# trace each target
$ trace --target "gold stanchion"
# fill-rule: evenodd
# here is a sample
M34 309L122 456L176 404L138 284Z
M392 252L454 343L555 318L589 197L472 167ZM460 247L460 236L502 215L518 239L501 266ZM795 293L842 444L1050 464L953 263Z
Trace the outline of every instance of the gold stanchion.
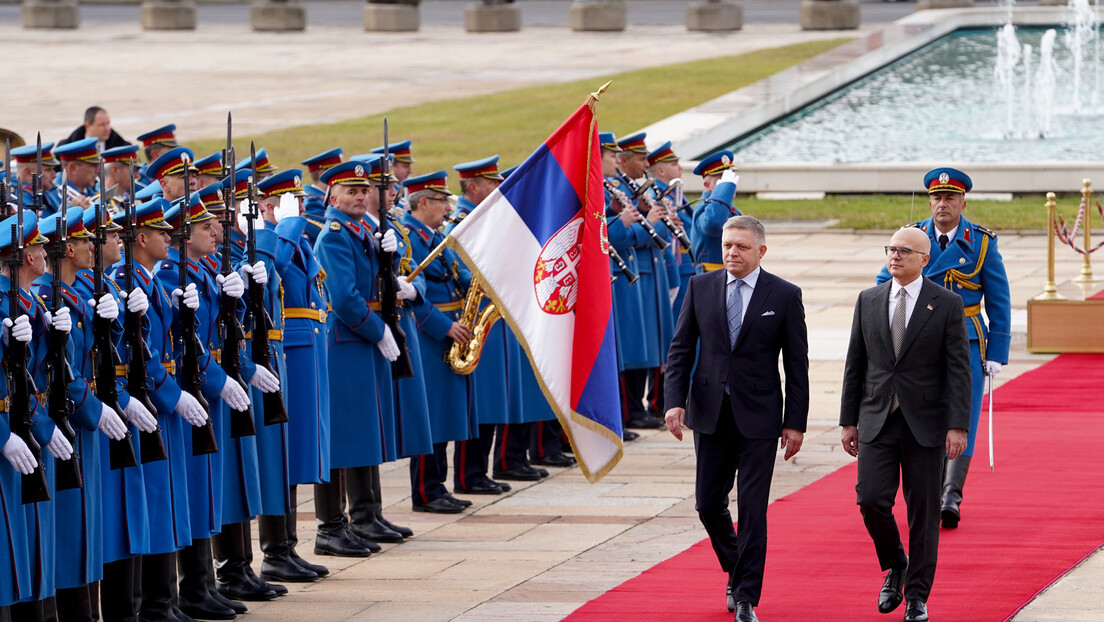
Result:
M1056 196L1054 192L1048 192L1046 196L1047 200L1045 205L1048 217L1047 222L1047 277L1042 294L1036 296L1034 300L1059 300L1065 298L1057 293L1055 278L1055 222Z
M1083 179L1083 185L1082 194L1085 207L1085 214L1083 222L1084 238L1084 243L1083 247L1086 251L1091 248L1092 193L1091 180L1087 179ZM1086 252L1082 255L1083 259L1082 267L1079 276L1074 278L1072 282L1083 283L1091 283L1099 280L1094 278L1091 267L1090 255Z

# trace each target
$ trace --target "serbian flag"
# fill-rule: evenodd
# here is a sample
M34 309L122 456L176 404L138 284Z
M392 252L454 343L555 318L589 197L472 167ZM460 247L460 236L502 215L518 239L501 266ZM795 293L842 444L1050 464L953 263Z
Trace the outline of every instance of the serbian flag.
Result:
M598 481L620 461L623 448L609 262L604 217L605 210L594 94L490 195L454 229L448 241L477 276L526 351L545 396L567 434L579 464L589 482Z

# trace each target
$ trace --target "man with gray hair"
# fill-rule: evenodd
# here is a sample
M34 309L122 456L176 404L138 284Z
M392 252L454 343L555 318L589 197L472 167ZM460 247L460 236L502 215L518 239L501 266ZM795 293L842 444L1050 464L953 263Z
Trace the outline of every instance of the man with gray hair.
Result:
M728 574L728 608L736 611L735 622L753 622L761 593L766 553L766 513L776 453L775 443L778 438L788 460L800 450L807 421L809 400L807 332L800 288L760 268L760 261L767 251L764 226L755 217L742 215L730 217L723 225L721 245L725 269L699 274L690 279L668 355L665 385L667 426L676 439L681 440L683 425L694 432L696 455L696 507L723 570ZM734 479L737 490L737 533L727 506ZM778 369L779 353L785 370L785 401ZM723 325L727 328L727 339L716 334Z

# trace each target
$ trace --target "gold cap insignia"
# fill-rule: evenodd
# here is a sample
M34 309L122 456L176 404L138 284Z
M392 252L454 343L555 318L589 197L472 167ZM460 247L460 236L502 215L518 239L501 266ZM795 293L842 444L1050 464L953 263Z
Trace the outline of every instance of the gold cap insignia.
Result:
M944 172L939 175L939 181L941 184L945 184L949 182L950 178L948 174L949 173Z
M355 174L359 177L363 177L365 173L364 169L362 165L357 165L354 170Z
M724 154L721 158L721 162L722 164L727 166L727 165L731 164L732 161L730 157Z
M330 230L334 231L338 231L342 228L341 227L340 223L336 221L332 221L329 226Z
M294 183L296 187L302 186L301 185L301 180L300 176L294 176Z

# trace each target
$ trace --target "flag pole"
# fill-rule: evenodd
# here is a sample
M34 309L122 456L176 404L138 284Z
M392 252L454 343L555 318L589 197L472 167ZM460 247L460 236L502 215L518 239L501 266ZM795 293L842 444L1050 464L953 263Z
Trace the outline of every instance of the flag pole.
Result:
M427 256L410 274L405 277L407 282L412 282L414 278L430 264L444 249L448 244L450 236L446 236L444 240L435 248L430 252Z

